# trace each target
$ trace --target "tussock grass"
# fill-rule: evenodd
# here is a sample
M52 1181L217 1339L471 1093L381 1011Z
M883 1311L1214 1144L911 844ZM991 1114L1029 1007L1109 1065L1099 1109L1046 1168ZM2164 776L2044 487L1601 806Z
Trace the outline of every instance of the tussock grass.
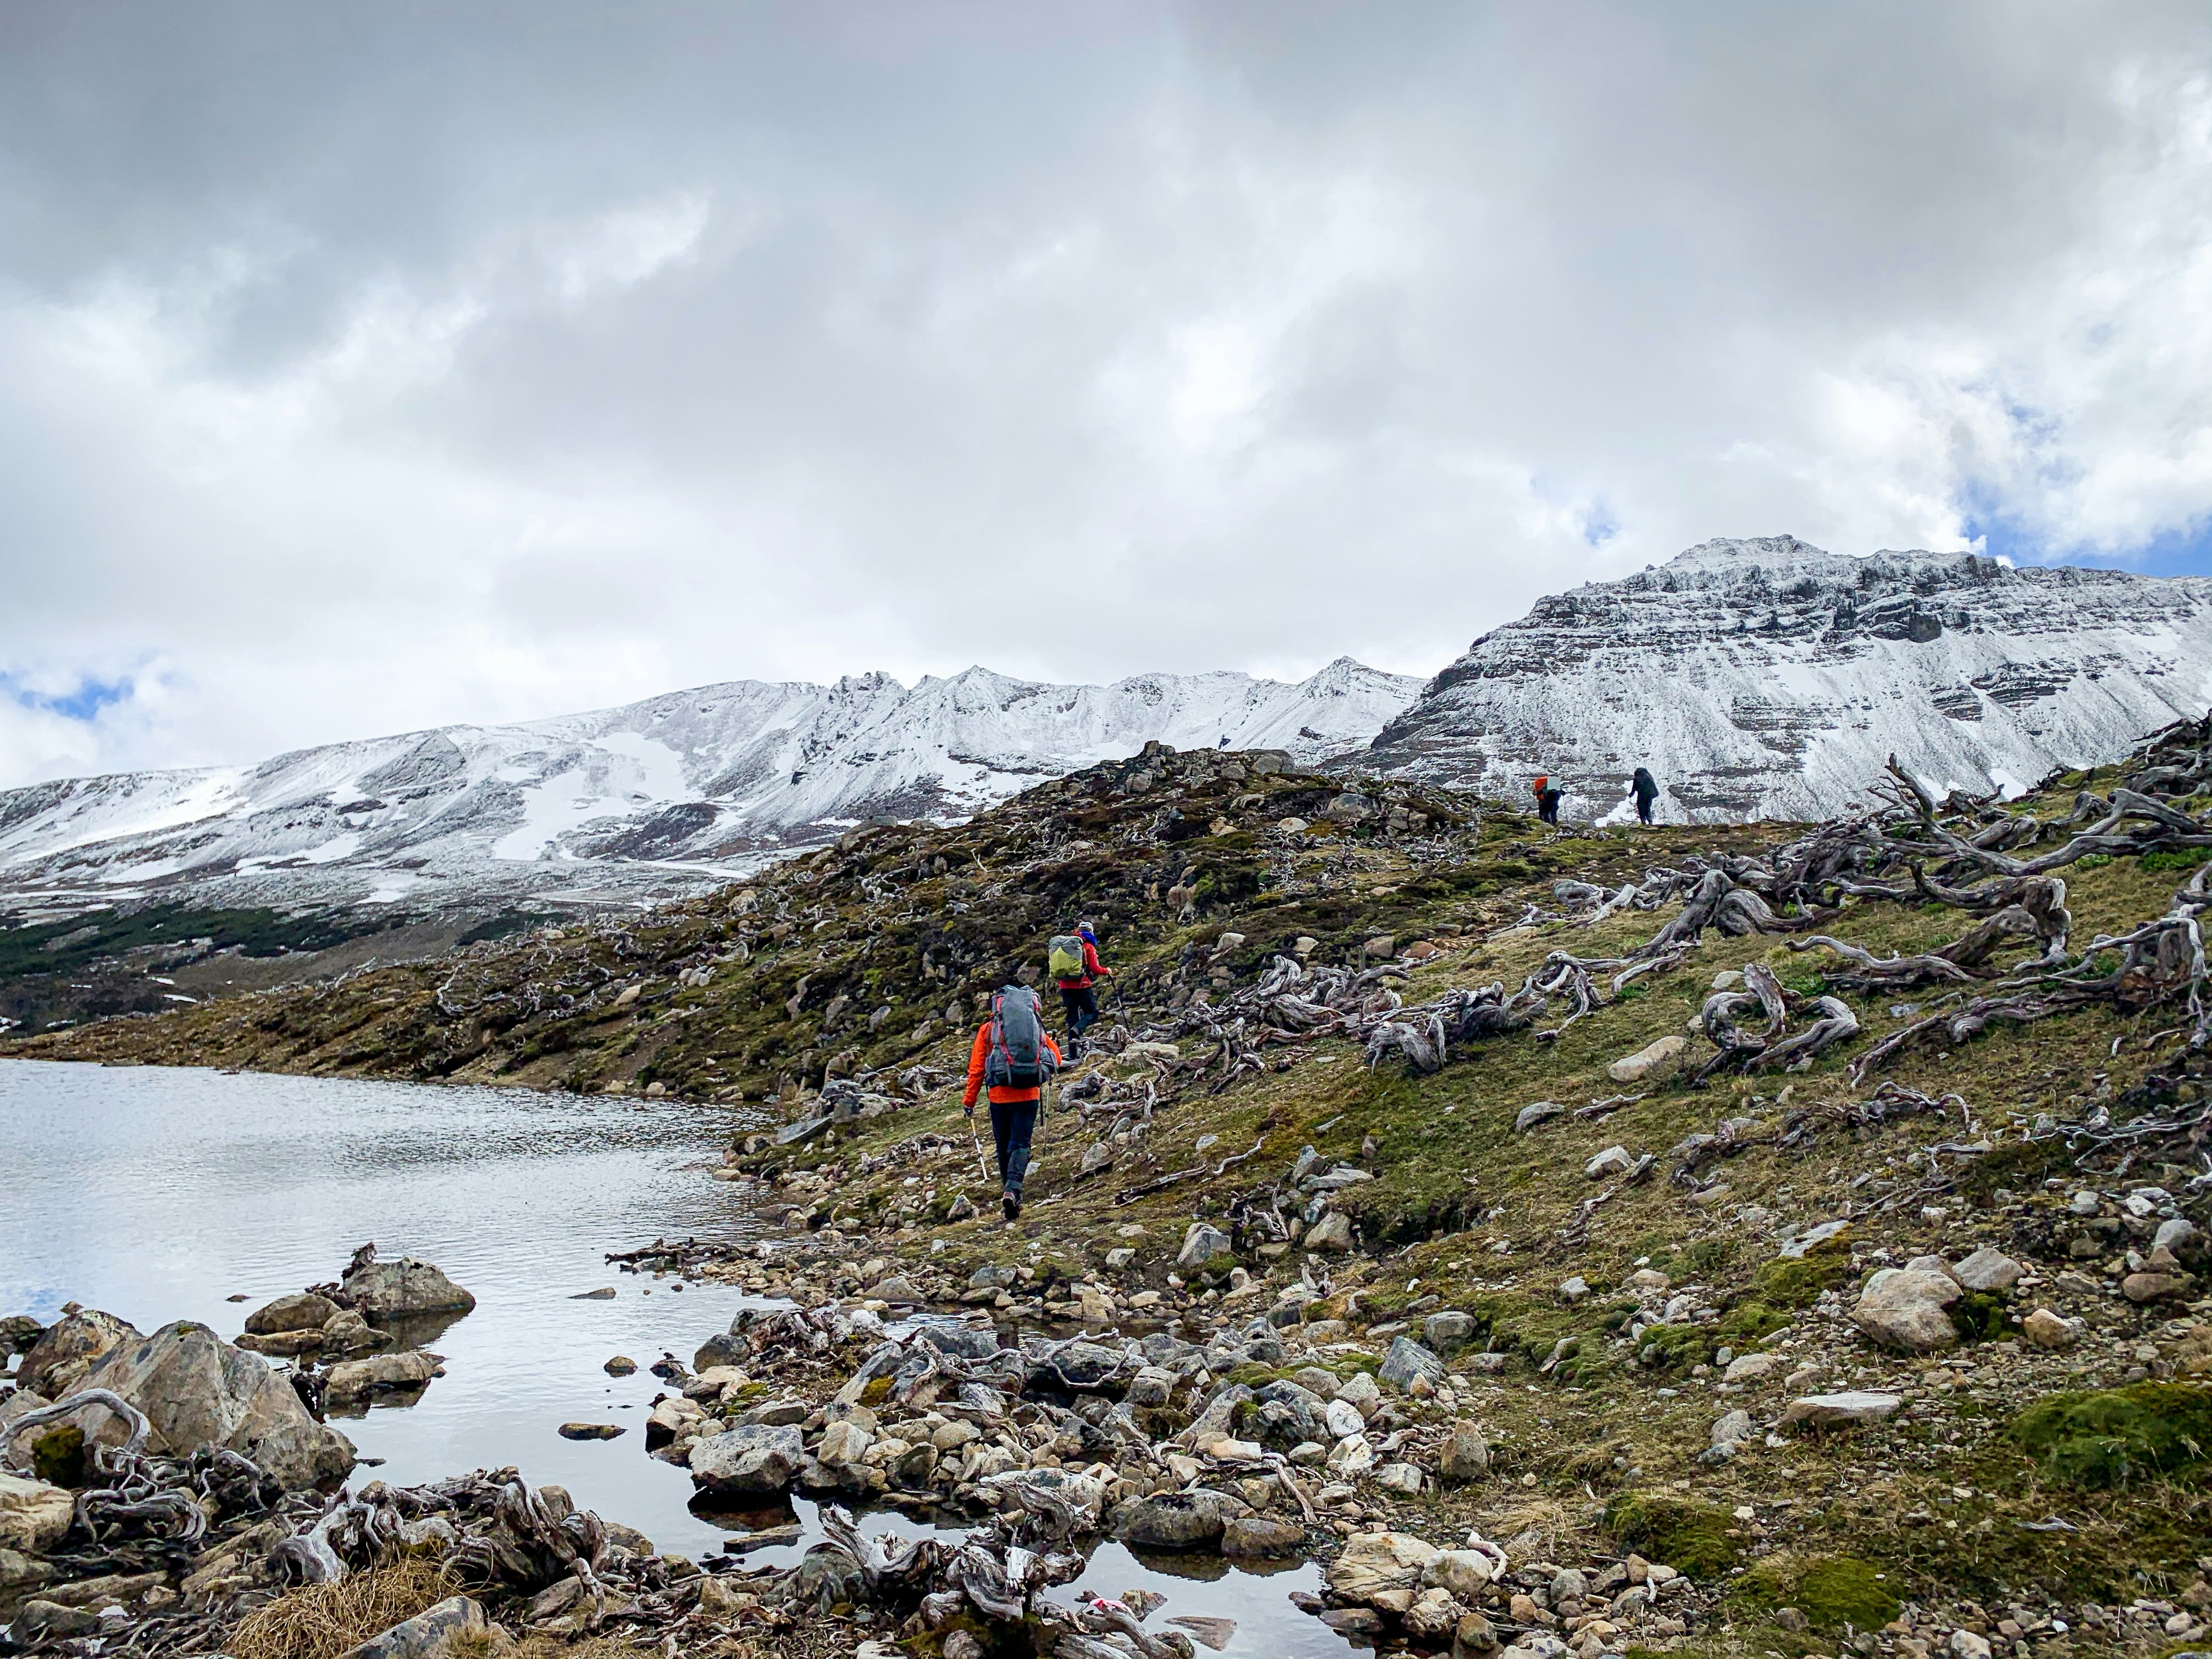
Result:
M410 1559L386 1568L352 1575L337 1583L298 1587L250 1613L230 1638L224 1650L236 1659L335 1659L393 1626L415 1616L460 1590L436 1563Z

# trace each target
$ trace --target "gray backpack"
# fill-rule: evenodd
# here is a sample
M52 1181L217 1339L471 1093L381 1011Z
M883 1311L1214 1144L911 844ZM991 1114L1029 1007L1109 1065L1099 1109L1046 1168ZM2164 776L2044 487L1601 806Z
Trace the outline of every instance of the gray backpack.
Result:
M994 995L985 1064L986 1087L1040 1088L1053 1069L1052 1055L1046 1047L1039 998L1032 989L1010 985Z

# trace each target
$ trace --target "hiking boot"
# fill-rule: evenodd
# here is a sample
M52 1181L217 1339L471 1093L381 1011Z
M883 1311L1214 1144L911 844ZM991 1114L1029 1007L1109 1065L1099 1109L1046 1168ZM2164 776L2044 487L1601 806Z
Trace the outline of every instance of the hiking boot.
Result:
M1020 1193L1014 1189L1008 1189L1002 1194L1002 1207L1005 1218L1009 1224L1018 1218L1021 1209L1022 1200Z

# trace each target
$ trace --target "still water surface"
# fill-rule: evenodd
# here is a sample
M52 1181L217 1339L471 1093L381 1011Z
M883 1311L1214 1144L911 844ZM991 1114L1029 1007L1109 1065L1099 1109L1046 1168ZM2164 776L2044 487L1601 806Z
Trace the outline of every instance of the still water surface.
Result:
M273 1297L336 1278L360 1243L434 1261L477 1297L477 1307L434 1340L446 1369L416 1403L337 1421L365 1456L386 1460L368 1474L407 1485L479 1468L514 1465L532 1484L560 1483L580 1504L642 1530L662 1548L698 1556L720 1548L725 1531L691 1510L689 1476L644 1455L642 1418L665 1385L641 1368L668 1352L685 1359L749 1301L729 1287L619 1273L604 1257L663 1236L738 1239L759 1231L738 1190L706 1178L737 1118L719 1109L512 1091L0 1060L0 1313L28 1312L48 1322L71 1299L117 1314L144 1330L187 1317L234 1337L246 1314ZM1164 1612L1237 1619L1231 1655L1342 1655L1342 1642L1286 1604L1287 1590L1318 1587L1310 1565L1254 1573L1212 1559L1137 1559L1114 1542L1099 1546L1083 1585L1110 1595L1141 1585L1170 1596ZM563 1441L557 1425L578 1419L623 1423L633 1431L613 1442ZM639 1362L635 1376L611 1379L602 1367L617 1352ZM915 1524L882 1514L865 1520L870 1532ZM757 1563L796 1559L795 1548L757 1553ZM812 1534L813 1506L801 1498L796 1510ZM613 1300L573 1299L610 1285Z

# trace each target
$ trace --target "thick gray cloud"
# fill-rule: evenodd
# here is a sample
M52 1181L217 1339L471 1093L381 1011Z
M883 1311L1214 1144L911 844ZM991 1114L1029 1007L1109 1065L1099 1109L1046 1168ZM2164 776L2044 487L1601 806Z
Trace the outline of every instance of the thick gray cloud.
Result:
M1226 665L1294 674L1344 651L1403 671L1431 670L1538 593L1641 566L1711 535L1792 532L1841 551L1920 545L2187 564L2212 501L2212 54L2193 5L1507 7L780 5L308 8L149 4L13 9L0 27L0 784L70 769L253 757L278 747L444 720L550 714L715 678L956 671L971 661L1055 678Z

